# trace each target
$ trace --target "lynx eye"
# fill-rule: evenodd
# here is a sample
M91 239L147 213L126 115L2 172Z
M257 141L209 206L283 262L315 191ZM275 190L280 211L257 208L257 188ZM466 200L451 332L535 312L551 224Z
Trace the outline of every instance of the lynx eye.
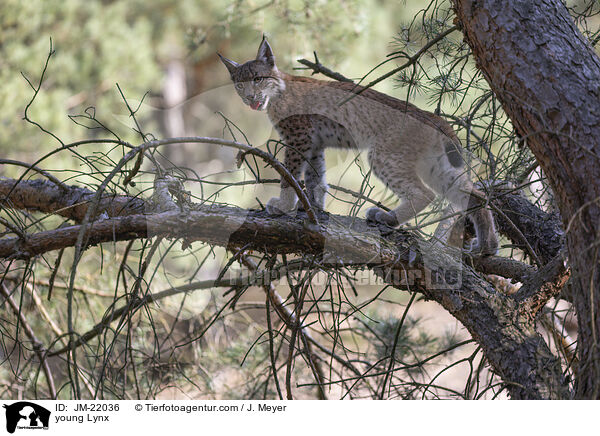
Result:
M241 90L242 90L244 86L242 83L238 83L236 84L235 85L236 89Z
M263 78L261 77L255 77L254 79L254 83L257 84L261 82L262 82Z

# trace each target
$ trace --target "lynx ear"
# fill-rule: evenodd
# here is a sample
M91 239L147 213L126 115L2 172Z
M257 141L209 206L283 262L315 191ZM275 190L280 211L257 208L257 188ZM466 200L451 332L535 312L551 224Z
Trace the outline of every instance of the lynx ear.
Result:
M239 64L235 62L224 57L218 53L217 54L221 60L227 68L231 76L236 71L239 65Z
M275 59L271 48L264 35L262 41L259 47L256 59L267 63L268 64L273 67L275 64Z

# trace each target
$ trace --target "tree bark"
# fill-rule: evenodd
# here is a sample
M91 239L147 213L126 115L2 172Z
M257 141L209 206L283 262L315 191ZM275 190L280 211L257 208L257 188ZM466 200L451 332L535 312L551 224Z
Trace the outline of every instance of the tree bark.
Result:
M152 210L142 205L116 210L107 204L105 210L118 212L88 224L85 229L79 224L24 236L0 238L0 258L29 258L53 250L75 246L80 231L85 231L82 249L103 242L151 237L182 238L188 242L196 240L237 251L241 248L275 254L292 253L304 256L316 255L320 268L367 267L383 278L384 282L398 288L421 293L428 299L436 301L464 325L481 346L487 359L506 384L511 397L517 399L569 398L570 393L559 362L535 328L535 313L553 293L559 291L563 276L558 277L557 286L543 287L546 280L542 280L531 293L521 300L499 292L474 270L463 262L458 251L433 245L417 236L400 230L381 232L363 220L352 217L322 215L317 226L308 220L306 214L300 213L295 217L273 217L262 211L249 211L234 207L202 205L192 205L192 211L176 209L158 213L136 214L136 209ZM38 194L57 198L54 191L66 188L24 180L16 186L6 203L14 206L19 202L10 202L12 197L21 199L20 206L38 208L46 203L45 199L19 195L29 192L31 185L37 187ZM493 269L507 270L506 258L495 264L493 258L476 264L494 273ZM533 268L520 268L519 275L533 275L532 281L539 277ZM87 199L91 192L84 189L68 187ZM125 196L114 199L120 205L131 204ZM513 201L513 210L520 207L518 201ZM64 209L55 209L55 213L62 213Z
M558 0L454 0L457 19L479 67L510 118L517 132L529 146L545 173L556 196L566 234L566 240L570 262L574 269L573 286L573 298L578 318L578 346L580 362L576 384L576 398L600 399L600 290L599 241L600 229L600 60L590 44L578 30L562 2Z
M89 205L96 193L85 188L65 185L58 186L50 181L38 179L17 182L16 179L0 178L0 206L8 208L23 209L48 213L56 214L77 222L82 221L87 211ZM145 201L139 198L109 194L105 194L100 200L96 208L96 217L104 214L108 217L121 216L144 213L147 208Z

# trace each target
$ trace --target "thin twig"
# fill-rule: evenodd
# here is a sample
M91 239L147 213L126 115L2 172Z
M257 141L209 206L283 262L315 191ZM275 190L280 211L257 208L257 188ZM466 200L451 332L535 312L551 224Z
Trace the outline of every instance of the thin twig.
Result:
M319 73L338 81L345 82L354 83L354 81L346 77L340 73L333 71L320 63L317 56L317 52L314 52L315 61L313 62L306 59L300 59L296 61L304 65L313 70L313 75Z
M366 85L359 88L339 104L343 104L360 94L367 89L372 87L384 80L405 69L414 64L421 56L424 53L434 45L459 28L460 27L455 25L440 34L431 40L416 53L408 59L405 63L372 81ZM394 58L390 58L383 62L387 62Z
M46 349L41 341L36 336L19 307L11 296L10 292L6 287L4 283L0 283L0 292L11 308L14 314L18 317L20 325L21 325L26 335L32 343L32 347L39 360L45 374L49 391L50 399L57 399L57 394L51 369L47 360L48 354Z
M311 343L316 342L311 336L308 330L299 319L298 314L295 314L287 308L271 282L263 286L264 290L280 317L290 329L297 329L305 346L308 363L314 368L318 386L319 399L326 399L322 386L323 378L323 371L318 362L313 358L314 352L311 347ZM246 255L242 255L240 259L243 264L248 267L251 271L256 272L258 268L257 264ZM268 277L269 271L264 271L263 276ZM294 343L290 341L290 348L294 350ZM288 389L288 400L291 395Z
M36 166L20 161L9 159L0 159L0 164L19 166L27 168L32 170L42 175L57 186L62 189L66 189L66 185L61 181L51 174L44 170Z

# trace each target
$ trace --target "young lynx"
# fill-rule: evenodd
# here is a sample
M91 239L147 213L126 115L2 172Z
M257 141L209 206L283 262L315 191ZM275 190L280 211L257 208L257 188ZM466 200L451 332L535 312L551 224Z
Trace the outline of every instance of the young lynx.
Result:
M475 189L463 166L459 140L450 125L437 115L424 111L409 103L350 83L326 81L290 75L278 70L272 50L264 37L255 59L242 64L221 57L242 100L254 110L266 110L270 120L286 145L284 165L298 181L303 174L308 198L313 208L323 209L326 192L324 151L326 147L349 148L367 148L369 162L373 171L400 199L400 205L390 213L375 207L367 211L367 220L394 227L408 221L430 204L437 194L445 196L456 210L476 208L470 215L476 231L476 239L471 246L471 252L483 255L495 254L499 244L490 210L478 206L482 202L469 193L483 194ZM267 207L268 213L278 214L290 212L296 208L298 199L294 190L282 179L280 197L269 200Z

